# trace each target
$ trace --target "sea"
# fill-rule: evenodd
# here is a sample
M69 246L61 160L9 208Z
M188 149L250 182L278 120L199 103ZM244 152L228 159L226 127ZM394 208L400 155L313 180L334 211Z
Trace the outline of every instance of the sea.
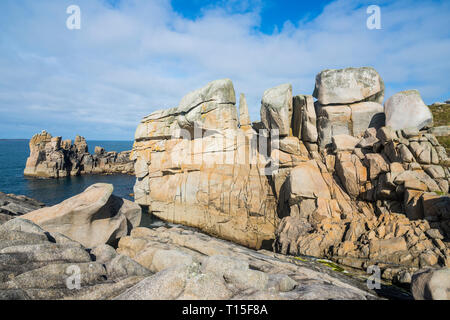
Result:
M133 200L132 194L135 181L135 177L130 175L121 174L113 175L86 175L56 179L48 179L25 177L23 173L29 152L29 140L4 140L0 139L0 191L4 193L12 193L18 195L24 195L42 202L48 206L54 205L82 192L91 185L97 183L108 183L113 184L114 188L113 194L126 199ZM131 150L134 141L87 141L89 152L93 153L95 146L101 146L107 151L122 151Z

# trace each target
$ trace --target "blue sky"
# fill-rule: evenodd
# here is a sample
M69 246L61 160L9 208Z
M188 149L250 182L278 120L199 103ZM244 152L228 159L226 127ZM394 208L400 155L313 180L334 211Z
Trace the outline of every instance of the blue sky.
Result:
M0 5L0 138L28 138L44 129L68 139L80 133L89 139L132 140L136 126L142 117L158 109L177 106L183 95L215 79L232 78L237 95L242 92L246 94L252 120L259 119L260 99L265 89L284 83L292 83L295 94L312 94L316 74L327 68L373 66L385 81L387 98L396 92L407 89L418 89L426 103L450 99L450 29L448 25L450 1L383 0L379 1L347 0L325 1L239 0L202 1L198 0L1 0ZM81 7L81 30L66 29L66 8L73 3ZM370 30L366 28L367 7L373 3L381 7L381 30Z

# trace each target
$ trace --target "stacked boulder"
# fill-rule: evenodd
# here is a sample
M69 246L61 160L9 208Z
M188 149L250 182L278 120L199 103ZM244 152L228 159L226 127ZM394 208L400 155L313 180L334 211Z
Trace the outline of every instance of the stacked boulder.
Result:
M273 239L273 248L281 253L329 258L348 266L364 269L375 264L381 268L383 277L409 283L412 273L420 267L450 265L449 204L449 162L445 151L430 132L432 117L419 95L414 92L399 93L383 105L384 82L374 69L365 67L323 71L316 78L316 87L313 95L293 95L291 84L285 84L266 90L261 101L261 121L251 124L245 97L241 94L240 113L236 111L234 89L230 80L215 81L183 98L178 107L155 112L143 119L137 129L132 156L137 178L135 189L136 202L149 207L150 212L164 220L196 227L208 233L258 249ZM409 106L414 109L406 122L400 121L399 115Z
M381 104L384 97L384 83L380 76L373 68L367 67L361 68L349 68L338 70L325 70L318 74L316 78L316 84L313 96L317 98L316 107L316 111L318 119L318 124L319 144L323 148L329 145L332 141L332 137L342 134L354 136L361 136L367 128L372 127L378 128L384 125L384 110Z
M97 146L95 154L88 153L88 146L84 137L76 136L73 145L71 140L64 140L60 137L52 137L52 135L44 130L40 133L33 136L29 143L30 151L30 155L27 160L24 175L29 176L47 178L59 178L84 174L126 173L133 174L133 161L129 159L130 151L126 151L118 153L114 151L110 152L106 152L103 148Z

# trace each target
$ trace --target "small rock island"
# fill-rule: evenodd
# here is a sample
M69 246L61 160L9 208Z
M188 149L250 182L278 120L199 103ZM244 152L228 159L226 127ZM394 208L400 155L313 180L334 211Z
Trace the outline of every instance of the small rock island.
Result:
M127 174L134 174L134 164L130 157L130 151L116 152L114 151L106 152L104 148L97 146L93 155L88 152L88 146L84 137L80 136L76 136L73 145L71 140L62 140L62 137L52 137L52 135L45 130L33 136L29 143L30 151L30 155L27 160L24 175L28 176L44 178L58 178L88 174L112 174L116 173Z

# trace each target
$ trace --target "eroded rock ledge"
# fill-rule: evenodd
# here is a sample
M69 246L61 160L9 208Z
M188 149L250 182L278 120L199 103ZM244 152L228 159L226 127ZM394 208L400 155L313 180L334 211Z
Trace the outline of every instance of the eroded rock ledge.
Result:
M71 140L64 140L60 137L54 137L46 131L42 132L33 136L29 143L30 151L30 155L27 160L24 175L29 176L47 178L59 178L84 174L110 174L114 173L133 174L134 170L133 161L130 160L130 151L125 151L118 153L114 151L107 152L101 147L96 147L94 155L88 152L88 146L84 137L78 136L75 139L73 145Z
M238 114L233 84L229 79L214 81L184 97L176 108L154 112L142 120L137 129L132 153L137 179L135 186L135 201L147 206L153 214L164 220L196 227L210 234L257 249L273 240L276 252L329 258L349 266L365 269L371 265L380 266L384 278L409 283L414 270L427 266L450 266L450 248L449 161L445 150L431 133L432 116L417 91L404 91L387 100L383 107L384 83L374 68L350 68L341 70L325 70L317 76L314 97L309 95L292 95L292 85L285 84L266 90L261 103L261 122L250 124L245 96L241 94L240 109Z

